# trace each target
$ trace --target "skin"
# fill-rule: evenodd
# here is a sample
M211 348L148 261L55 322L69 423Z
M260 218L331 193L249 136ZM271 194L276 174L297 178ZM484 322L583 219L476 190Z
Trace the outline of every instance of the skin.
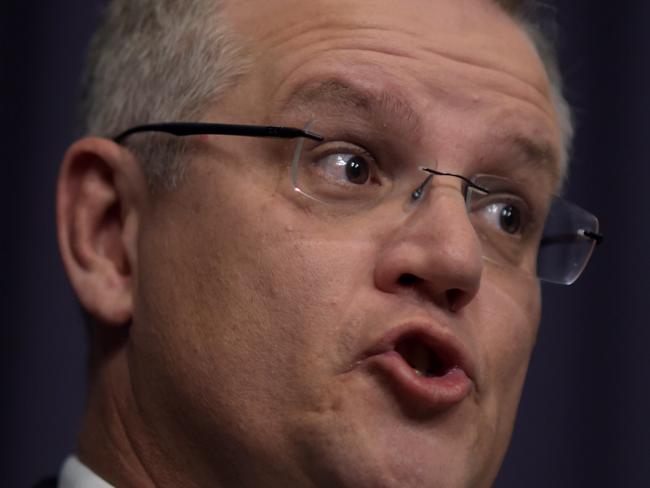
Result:
M437 183L427 199L411 212L359 212L345 217L292 191L287 169L293 143L213 136L196 138L183 185L172 193L149 194L138 163L127 149L105 139L85 138L72 145L63 160L58 193L59 236L64 262L81 303L96 320L94 345L97 359L79 446L80 459L116 486L277 486L434 487L489 486L495 477L508 444L540 314L540 295L537 280L486 263L455 183ZM532 45L512 20L489 2L461 0L387 2L316 0L308 2L266 1L250 9L247 2L232 2L226 16L256 59L250 72L217 106L207 107L203 121L303 126L308 118L326 111L332 94L310 98L291 94L320 80L332 80L373 94L392 93L404 100L420 120L417 129L402 138L412 160L436 162L438 168L461 174L504 173L552 191L558 180L559 131L547 79ZM355 361L396 325L421 322L461 343L476 366L470 393L454 407L423 411L396 393L375 371ZM536 159L512 141L525 139L547 149ZM333 107L338 116L353 108Z

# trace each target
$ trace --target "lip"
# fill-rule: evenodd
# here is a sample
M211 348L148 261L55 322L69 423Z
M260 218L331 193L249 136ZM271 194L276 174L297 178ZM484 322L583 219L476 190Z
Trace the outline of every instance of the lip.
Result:
M364 354L357 364L385 378L398 396L400 400L425 411L435 411L447 409L463 401L475 387L475 366L470 355L459 339L444 330L429 324L405 324L392 329ZM397 345L405 339L416 339L429 348L444 361L447 369L443 375L427 377L417 374L415 370L396 349Z

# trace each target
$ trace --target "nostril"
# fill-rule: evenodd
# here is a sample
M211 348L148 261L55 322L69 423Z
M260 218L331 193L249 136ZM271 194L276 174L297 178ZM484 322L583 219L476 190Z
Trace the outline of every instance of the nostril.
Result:
M464 292L457 288L453 288L446 291L446 295L448 306L451 311L456 311L457 306L462 298Z
M416 284L419 280L417 276L410 274L406 273L408 274L403 274L399 277L398 282L401 285L407 287L411 287Z
M466 290L459 287L450 287L446 289L439 289L434 282L424 279L416 274L410 273L402 273L392 284L391 292L400 293L423 302L428 301L432 301L438 306L453 313L457 313L471 301L474 295L471 290Z

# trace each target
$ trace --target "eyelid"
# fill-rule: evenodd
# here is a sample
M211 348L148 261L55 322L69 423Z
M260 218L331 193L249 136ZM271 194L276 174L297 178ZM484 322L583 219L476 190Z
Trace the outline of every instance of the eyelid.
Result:
M522 238L534 234L537 229L539 220L526 199L516 194L502 191L498 192L492 192L488 194L481 194L476 203L472 208L468 208L468 213L473 213L478 210L487 209L490 205L497 204L515 204L521 210L522 225L520 230L515 234L508 234L515 238Z
M327 140L327 139L315 145L314 149L320 151L328 152L333 154L335 151L341 153L348 151L354 154L366 156L374 160L374 156L364 147L356 144L340 140Z
M365 158L371 163L374 169L381 171L382 169L376 157L369 151L365 148L356 144L344 141L332 140L327 140L316 144L309 150L314 152L314 158L324 158L336 154L351 154Z

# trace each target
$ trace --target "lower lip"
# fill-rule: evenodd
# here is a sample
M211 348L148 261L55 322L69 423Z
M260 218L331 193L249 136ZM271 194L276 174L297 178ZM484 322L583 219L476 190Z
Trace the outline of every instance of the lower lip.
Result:
M445 375L432 377L420 376L404 359L400 354L393 350L369 357L365 362L370 369L377 371L386 376L396 390L401 400L405 400L421 409L436 411L447 408L459 403L469 394L472 387L472 382L461 368L452 368Z

